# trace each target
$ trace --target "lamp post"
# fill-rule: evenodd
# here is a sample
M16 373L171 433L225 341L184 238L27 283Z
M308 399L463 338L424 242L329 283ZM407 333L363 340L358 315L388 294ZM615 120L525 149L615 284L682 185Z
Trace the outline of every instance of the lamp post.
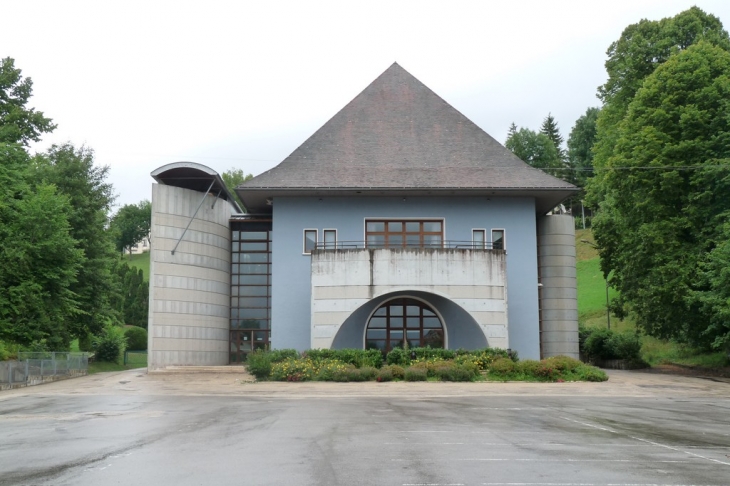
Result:
M606 300L607 322L607 327L610 331L610 312L609 289L609 284L607 275L605 279L606 289ZM597 250L600 250L600 247L594 243L590 241L585 239L581 239L580 241L585 244L587 244L591 246Z

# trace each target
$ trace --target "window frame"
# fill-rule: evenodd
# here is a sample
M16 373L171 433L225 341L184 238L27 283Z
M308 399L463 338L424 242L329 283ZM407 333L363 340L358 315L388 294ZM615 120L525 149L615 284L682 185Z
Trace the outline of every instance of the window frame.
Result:
M486 228L472 228L472 249L486 249L487 245L486 235L487 233ZM482 238L481 247L477 246L477 243L474 237L476 233L482 233Z
M506 251L506 230L503 228L491 228L490 233L491 238L490 242L491 246L491 249L495 249L494 246L494 231L498 231L502 233L502 248L499 249Z
M326 250L333 250L337 249L337 240L338 242L337 233L337 229L331 228L324 228L323 231L323 236L322 243L324 246L323 248ZM334 233L334 240L331 247L327 245L329 245L327 241L327 233Z
M311 255L311 251L307 252L307 233L314 232L315 237L314 238L314 247L311 249L313 250L317 248L318 241L318 229L314 228L303 228L303 240L302 255Z
M444 248L444 243L446 240L446 222L444 217L424 217L402 218L387 217L383 218L371 217L366 217L363 224L364 234L363 240L366 248ZM383 246L370 246L368 242L368 235L382 235L384 239ZM388 245L388 235L399 235L403 235L403 244L398 246L392 246ZM425 245L424 236L435 236L440 235L440 246L435 246ZM439 232L432 232L424 231L423 226L424 223L439 223L441 228ZM375 231L369 232L367 227L369 223L384 223L384 231ZM407 243L407 235L416 235L417 233L419 237L419 246L409 246ZM399 232L392 232L388 231L388 223L403 223L403 230ZM419 233L407 232L405 228L407 223L419 223Z

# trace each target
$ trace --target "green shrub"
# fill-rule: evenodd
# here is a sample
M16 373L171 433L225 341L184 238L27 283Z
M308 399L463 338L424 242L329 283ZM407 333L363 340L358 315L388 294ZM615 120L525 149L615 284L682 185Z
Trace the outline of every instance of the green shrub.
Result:
M135 326L136 327L129 327L125 329L124 334L127 340L127 349L129 350L140 351L147 350L148 339L148 335L147 331L143 328Z
M528 377L532 377L537 376L537 372L540 366L540 361L534 360L522 360L515 364L515 372L519 372Z
M405 370L405 381L413 382L416 381L426 381L428 376L425 367L411 366Z
M475 366L471 367L456 364L453 362L446 362L435 367L435 376L439 378L442 381L462 382L471 381L478 375L479 371Z
M395 379L400 380L404 379L405 375L405 370L402 366L396 365L385 365L380 369L388 371L392 374L392 378Z
M583 364L582 362L576 359L566 356L560 355L552 357L543 360L548 362L556 369L560 372L571 372Z
M615 333L609 338L608 345L616 359L633 360L640 360L640 355L641 345L639 337L636 333L630 332L626 332L622 333Z
M124 330L120 327L111 324L107 324L100 335L95 337L92 341L95 353L96 361L119 363L126 347L126 338L124 334Z
M418 360L429 360L433 359L448 360L452 360L456 355L456 351L441 348L419 347L409 349L409 355L414 357Z
M376 376L376 381L381 382L388 382L393 380L393 373L391 367L387 366L383 366L378 372Z
M306 381L313 380L316 376L318 371L313 361L308 359L296 358L289 358L271 364L270 379L277 381Z
M608 329L594 329L586 338L582 349L585 355L590 359L598 359L605 360L618 359L640 361L640 357L641 343L638 335L632 332L616 333Z
M315 380L320 381L338 381L334 378L340 375L345 369L347 365L339 360L331 359L326 359L318 362L318 369Z
M363 382L364 381L370 381L375 379L378 374L379 370L374 367L368 366L363 366L358 370Z
M246 364L248 371L259 380L264 380L269 378L271 371L272 364L271 359L271 353L263 350L255 350L247 355Z
M584 351L587 357L591 359L601 359L605 360L612 359L616 359L610 346L609 341L613 334L613 330L605 329L594 329L587 338L584 344Z
M80 337L79 338L78 343L79 351L85 352L89 352L93 351L93 340L94 336L87 333Z
M509 358L499 358L492 362L488 368L489 373L500 376L506 376L511 374L515 372L516 368L516 363Z
M4 361L9 359L10 354L9 350L6 349L4 344L1 340L0 343L0 361Z
M370 349L366 350L360 349L341 349L337 350L327 349L313 349L306 352L306 357L315 361L319 361L325 359L333 359L360 368L364 366L368 366L378 368L382 365L383 360L382 353L376 349Z
M389 365L394 365L407 366L410 362L408 354L401 348L396 347L389 352L386 357L386 363Z
M269 356L270 362L273 363L281 362L288 359L297 358L301 355L294 349L275 349L273 350L265 351Z
M600 382L607 381L608 377L606 373L602 370L593 366L587 365L584 364L577 368L574 373L579 380L593 382Z
M558 379L561 375L560 371L548 360L541 360L534 372L534 377L547 381L554 381Z

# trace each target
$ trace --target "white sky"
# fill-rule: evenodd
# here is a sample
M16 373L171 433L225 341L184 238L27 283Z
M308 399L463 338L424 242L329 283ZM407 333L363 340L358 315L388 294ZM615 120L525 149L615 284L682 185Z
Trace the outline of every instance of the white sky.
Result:
M257 175L280 162L395 61L502 143L511 122L536 130L550 111L566 139L576 119L590 106L599 106L595 89L605 81L605 51L627 26L644 18L655 20L675 15L695 4L730 27L730 0L627 0L397 1L182 1L64 1L0 0L0 57L12 57L24 74L35 82L31 105L59 124L57 129L32 148L37 151L65 141L94 148L97 164L110 166L119 206L150 198L151 171L165 163L186 160L202 163L220 172L235 167Z

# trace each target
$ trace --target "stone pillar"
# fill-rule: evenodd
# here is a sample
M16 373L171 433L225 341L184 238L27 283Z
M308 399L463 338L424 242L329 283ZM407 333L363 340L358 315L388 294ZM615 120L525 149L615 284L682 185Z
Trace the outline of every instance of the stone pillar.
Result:
M571 215L549 215L538 219L538 252L539 258L541 334L540 338L542 358L559 355L566 355L577 359L579 355L575 239L574 221Z
M148 325L148 369L152 370L170 365L195 365L202 366L229 364L230 260L230 238L229 221L232 207L225 201L208 194L189 228L184 231L205 193L172 186L152 184L152 197L149 316ZM183 237L172 255L172 251L182 235Z

